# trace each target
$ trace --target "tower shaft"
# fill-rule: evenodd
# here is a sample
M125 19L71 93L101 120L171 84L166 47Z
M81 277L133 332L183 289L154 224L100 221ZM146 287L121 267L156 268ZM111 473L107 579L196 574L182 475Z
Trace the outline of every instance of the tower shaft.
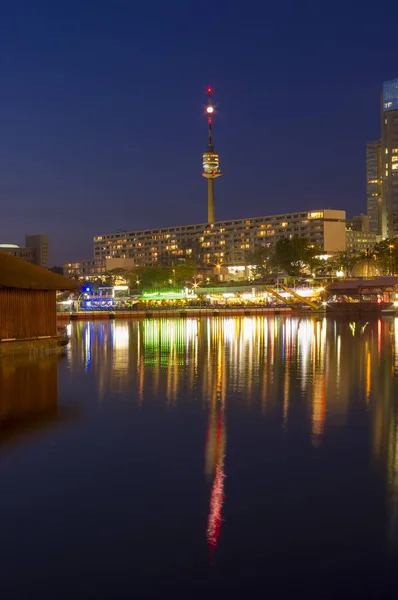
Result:
M214 178L208 178L208 220L207 220L209 224L214 223L215 219L215 214L214 193Z

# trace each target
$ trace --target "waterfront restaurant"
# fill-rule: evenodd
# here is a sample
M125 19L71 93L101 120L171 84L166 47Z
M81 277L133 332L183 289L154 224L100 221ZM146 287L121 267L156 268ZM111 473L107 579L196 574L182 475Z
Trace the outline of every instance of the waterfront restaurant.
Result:
M325 294L328 303L327 308L331 310L348 311L356 310L367 311L379 311L389 309L394 309L397 307L398 293L398 277L388 276L380 276L372 279L358 278L354 278L332 283L325 287Z
M60 346L60 340L57 334L56 311L56 291L61 290L75 290L79 287L77 283L45 269L34 265L4 252L0 251L0 355L18 352L37 351L56 351Z

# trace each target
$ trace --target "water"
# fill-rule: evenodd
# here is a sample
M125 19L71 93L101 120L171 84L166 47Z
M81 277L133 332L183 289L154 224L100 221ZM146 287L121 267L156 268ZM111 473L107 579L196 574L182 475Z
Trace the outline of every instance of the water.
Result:
M398 320L388 319L351 323L345 319L251 318L152 320L137 322L74 323L65 358L3 359L0 365L0 588L3 599L24 598L134 598L238 596L280 598L304 593L306 598L393 598L398 560Z

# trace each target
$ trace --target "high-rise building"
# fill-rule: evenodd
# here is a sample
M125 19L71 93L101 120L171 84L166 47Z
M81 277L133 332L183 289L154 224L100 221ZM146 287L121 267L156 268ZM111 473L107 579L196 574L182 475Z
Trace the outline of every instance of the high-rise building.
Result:
M0 244L0 250L9 253L30 263L49 269L49 240L47 235L27 235L25 238L25 247L20 247L15 244Z
M382 190L381 167L381 141L367 143L366 160L367 190L367 212L369 219L369 228L370 232L381 235L382 221Z
M25 244L27 248L32 248L34 251L35 259L34 263L37 265L47 269L49 268L49 242L48 235L29 235L25 236Z
M382 222L381 233L384 238L390 238L398 236L398 78L390 81L384 82L383 87L381 113L381 137L382 187Z

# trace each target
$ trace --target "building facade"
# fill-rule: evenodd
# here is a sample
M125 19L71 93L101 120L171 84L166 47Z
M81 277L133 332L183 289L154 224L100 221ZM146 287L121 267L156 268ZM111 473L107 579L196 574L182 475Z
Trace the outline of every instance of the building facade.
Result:
M382 234L382 165L381 140L367 144L366 157L366 172L367 214L369 218L369 231L375 234Z
M0 244L0 250L24 260L32 264L48 269L49 267L49 240L47 235L27 235L25 238L25 247L20 247L14 244Z
M319 246L324 254L346 250L346 233L345 229L346 213L342 210L323 209L314 211L306 211L269 216L223 221L207 224L189 225L105 234L94 237L94 257L95 261L113 258L131 258L134 266L170 266L182 259L195 261L199 266L224 265L244 265L246 261L246 254L260 246L269 246L284 237L292 238L296 236L307 239L313 244Z
M364 253L372 249L377 242L379 237L377 234L370 230L370 216L361 214L360 216L355 216L351 219L346 221L346 250L357 254Z
M382 179L382 234L384 238L391 238L398 235L398 79L394 79L383 83L381 126Z
M34 252L34 264L42 267L48 269L50 265L49 264L49 240L48 235L26 235L25 240L25 244L26 248L31 248Z
M130 269L134 266L134 262L132 259L122 258L104 258L106 259L99 258L101 259L83 260L85 261L65 263L63 269L63 273L65 277L73 278L83 280L88 280L97 278L110 271L121 269Z

